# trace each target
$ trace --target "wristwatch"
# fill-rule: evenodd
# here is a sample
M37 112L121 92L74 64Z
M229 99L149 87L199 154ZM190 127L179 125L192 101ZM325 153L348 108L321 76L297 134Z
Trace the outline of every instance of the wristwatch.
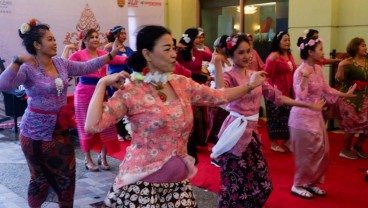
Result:
M20 66L23 64L23 63L18 56L14 56L12 59L12 63L16 64Z

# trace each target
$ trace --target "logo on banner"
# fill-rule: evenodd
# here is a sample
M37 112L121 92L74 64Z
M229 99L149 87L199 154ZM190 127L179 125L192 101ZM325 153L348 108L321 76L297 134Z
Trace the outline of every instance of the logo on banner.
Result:
M12 6L13 2L10 0L0 0L0 14L10 14L12 13L12 9L9 7Z
M139 1L137 0L128 0L128 5L127 3L128 7L138 7L138 5Z
M141 3L142 6L152 6L150 7L162 6L162 2L160 1L144 1L142 0Z

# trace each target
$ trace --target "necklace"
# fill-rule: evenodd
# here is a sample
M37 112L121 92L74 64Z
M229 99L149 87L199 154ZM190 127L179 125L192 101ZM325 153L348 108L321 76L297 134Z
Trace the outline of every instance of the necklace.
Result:
M164 89L163 84L158 84L153 82L149 83L154 86L154 87L157 91L159 98L164 102L168 101L167 100L167 96L164 92L160 91Z
M143 73L133 72L131 76L132 80L141 80L146 83L151 84L157 91L159 98L164 102L168 101L167 100L167 96L164 92L160 91L164 89L164 85L171 79L172 75L172 73L163 73L157 72L157 71L153 73L151 72L147 72L147 69L145 69L144 68Z

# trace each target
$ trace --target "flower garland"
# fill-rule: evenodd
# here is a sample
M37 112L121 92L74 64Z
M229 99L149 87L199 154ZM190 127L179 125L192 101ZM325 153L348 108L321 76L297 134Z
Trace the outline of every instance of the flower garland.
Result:
M134 80L140 80L146 83L153 85L157 91L160 99L164 102L166 102L167 98L167 95L160 90L164 89L163 85L164 85L172 78L172 74L171 72L161 73L157 71L153 73L152 72L148 72L147 68L145 66L142 73L137 72L133 72L131 75L131 79Z
M20 30L21 34L25 34L29 32L30 31L32 26L36 26L37 22L37 20L33 18L31 19L30 19L28 23L23 23L20 28Z
M301 43L299 47L300 50L302 50L307 46L311 46L311 47L315 45L316 43L321 42L323 41L320 39L311 39L306 43Z

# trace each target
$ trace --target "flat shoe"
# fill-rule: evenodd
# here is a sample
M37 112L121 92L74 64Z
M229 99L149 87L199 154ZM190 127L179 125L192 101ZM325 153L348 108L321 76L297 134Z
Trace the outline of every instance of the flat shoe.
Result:
M292 186L291 190L291 194L304 199L313 199L313 194L311 193L307 190L303 188L299 187Z
M364 151L362 147L355 147L355 145L352 149L352 151L356 152L357 155L361 158L366 159L368 158L368 154Z
M339 154L340 157L348 159L352 159L353 160L358 159L358 157L353 151L347 150L343 150L345 151L341 151Z
M318 187L319 186L313 185L307 185L302 187L306 188L305 189L314 194L320 196L324 197L325 195L326 197L326 192Z
M285 151L283 148L277 145L278 146L271 146L271 150L276 151L274 152L279 152L284 153Z

